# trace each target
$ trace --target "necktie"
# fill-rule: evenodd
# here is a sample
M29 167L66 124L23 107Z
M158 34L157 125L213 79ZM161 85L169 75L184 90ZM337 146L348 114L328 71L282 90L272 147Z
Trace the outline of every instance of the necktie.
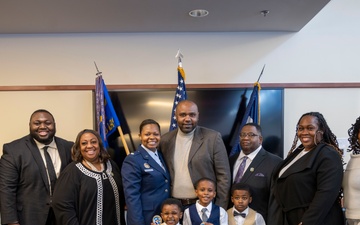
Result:
M56 180L56 174L53 163L49 154L47 150L50 147L48 146L44 146L43 148L46 162L48 173L50 180L50 184L51 194L52 196L52 192L53 193Z
M201 210L202 214L202 221L205 222L208 220L208 216L206 214L207 208L204 208Z
M240 216L244 218L246 217L246 214L244 213L240 213L236 211L233 212L234 218L236 216Z
M246 163L246 161L248 157L246 156L244 156L242 161L240 165L237 173L234 180L234 183L239 183L243 175L245 169Z

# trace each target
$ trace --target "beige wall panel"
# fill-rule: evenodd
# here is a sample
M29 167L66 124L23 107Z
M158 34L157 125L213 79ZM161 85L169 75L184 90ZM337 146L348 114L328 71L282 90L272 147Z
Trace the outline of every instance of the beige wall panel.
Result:
M2 123L0 127L0 156L2 153L2 148L3 144L27 135L29 132L29 118L32 112L38 109L43 108L51 112L54 116L56 121L57 131L56 135L63 138L74 141L78 132L85 128L93 128L93 120L92 91L35 91L29 92L25 91L11 92L0 92L0 100L1 104L0 117L2 119Z

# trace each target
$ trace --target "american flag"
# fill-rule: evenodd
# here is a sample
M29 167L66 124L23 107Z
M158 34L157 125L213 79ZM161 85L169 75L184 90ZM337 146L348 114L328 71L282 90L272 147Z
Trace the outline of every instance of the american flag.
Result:
M175 113L176 107L179 102L187 99L186 89L185 80L185 73L181 65L182 64L180 64L177 69L178 69L178 83L174 99L170 124L170 128L169 129L170 131L176 129L177 127L177 123Z

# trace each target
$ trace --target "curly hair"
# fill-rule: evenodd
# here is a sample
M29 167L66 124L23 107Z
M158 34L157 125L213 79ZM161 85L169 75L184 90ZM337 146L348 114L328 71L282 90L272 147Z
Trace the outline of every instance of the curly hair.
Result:
M350 144L348 148L348 152L353 152L353 154L360 154L360 145L358 140L358 136L360 128L360 117L358 117L355 122L356 123L352 124L351 128L349 128L348 133L349 137L348 140Z
M338 147L338 143L336 137L331 130L322 114L318 112L309 112L304 114L303 114L297 122L296 131L295 137L291 148L289 152L289 156L296 148L297 142L298 142L298 138L297 133L299 124L302 118L306 116L312 116L316 118L318 123L319 130L323 132L323 137L320 143L324 143L329 145L336 149L342 159L343 151Z
M97 139L99 143L100 151L99 158L100 162L106 163L109 158L110 160L110 156L108 153L104 148L102 140L100 136L96 131L89 129L85 129L81 131L80 131L72 148L72 159L77 162L81 162L84 159L81 153L80 144L80 140L82 136L86 133L90 133L96 136Z
M161 210L163 209L165 205L176 205L181 213L183 211L183 207L181 201L177 199L173 198L168 198L164 200L161 205Z

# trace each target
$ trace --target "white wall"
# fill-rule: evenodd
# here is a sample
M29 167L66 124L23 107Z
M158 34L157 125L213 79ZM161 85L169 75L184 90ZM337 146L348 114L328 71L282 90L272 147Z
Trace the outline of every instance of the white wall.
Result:
M175 72L177 63L174 57L179 47L185 57L183 61L188 83L254 83L263 65L267 65L264 76L261 81L266 83L271 82L281 83L294 82L345 82L358 81L357 68L360 33L360 16L357 10L360 8L360 0L332 0L323 10L298 33L265 33L261 32L247 33L127 33L105 34L70 34L0 35L1 85L93 84L96 71L92 61L96 61L108 84L151 84L172 83L176 82Z
M96 70L92 61L97 62L107 84L172 84L177 82L176 70L177 62L174 57L179 47L185 56L183 62L188 84L205 83L252 83L256 80L263 65L267 65L261 83L279 83L350 82L359 82L358 67L360 31L360 16L359 12L360 0L332 0L323 10L298 33L261 32L257 33L128 33L106 34L47 34L25 35L0 35L0 63L1 68L0 85L5 86L30 85L85 85L94 84ZM66 94L54 92L38 92L32 93L0 92L1 118L6 118L16 113L16 120L5 119L0 127L0 145L26 134L29 113L39 107L39 101L52 102L53 97L66 96L74 107L70 109L49 103L46 108L54 107L59 127L62 122L64 127L59 129L59 136L92 125L91 93L84 92L84 97L70 92ZM345 136L344 130L360 113L359 107L352 107L353 102L359 101L357 89L346 90L342 89L330 90L318 89L292 90L285 90L285 146L290 145L289 129L293 133L295 123L300 115L316 106L318 111L323 112L330 124L334 124L333 131L339 136ZM332 107L340 102L322 102L321 97L325 95L330 99L339 96L348 96L347 91L353 91L357 94L341 99L342 107ZM85 117L86 122L77 125L65 119L60 122L57 113L78 121ZM26 110L18 111L15 104L24 106ZM310 98L302 98L310 92L315 92ZM340 120L340 116L349 119L346 123ZM12 104L5 113L3 109L8 104ZM32 100L24 98L28 93ZM72 133L68 139L76 138ZM339 116L334 119L331 114ZM67 104L68 100L61 103ZM342 128L339 124L344 124Z

